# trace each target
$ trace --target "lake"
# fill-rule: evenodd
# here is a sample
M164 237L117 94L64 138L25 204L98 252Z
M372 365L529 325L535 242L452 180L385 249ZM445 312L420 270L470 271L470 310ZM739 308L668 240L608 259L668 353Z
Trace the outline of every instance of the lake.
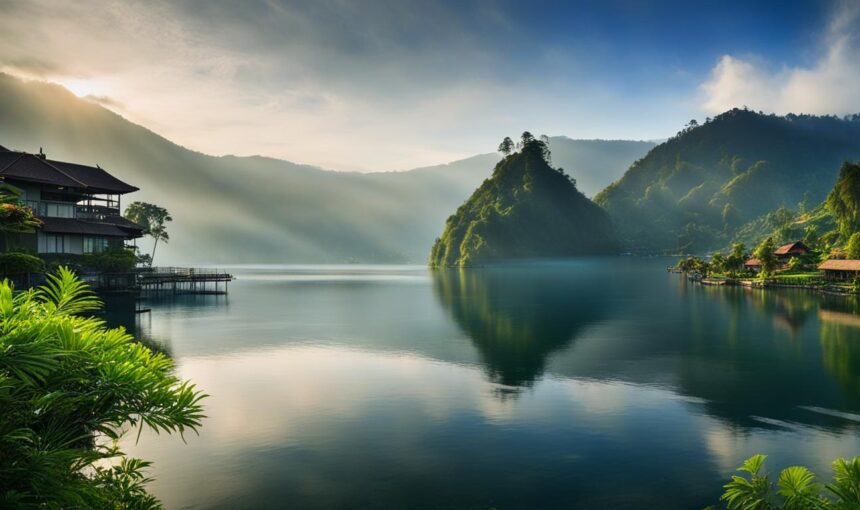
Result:
M860 305L852 298L823 296L799 291L772 291L698 286L664 270L671 259L622 257L540 263L433 273L422 267L374 266L235 267L229 296L198 295L170 296L145 301L152 313L136 316L113 299L108 321L134 328L139 337L173 356L180 374L212 396L205 401L207 416L199 436L177 437L144 433L137 445L131 433L124 444L129 454L154 461L152 490L170 509L305 508L313 509L470 508L698 509L716 501L727 478L746 457L765 452L771 471L802 463L825 475L833 458L860 454Z

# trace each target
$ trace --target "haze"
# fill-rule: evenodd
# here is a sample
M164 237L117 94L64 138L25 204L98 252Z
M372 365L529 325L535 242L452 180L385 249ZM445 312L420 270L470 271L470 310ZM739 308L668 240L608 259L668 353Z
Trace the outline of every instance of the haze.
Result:
M397 170L450 161L493 149L501 137L526 130L575 138L656 139L672 135L684 122L743 105L767 111L839 114L860 111L860 98L850 85L860 79L859 2L781 2L778 7L748 2L695 4L687 2L640 3L627 1L524 4L513 2L389 2L313 1L65 2L0 0L0 70L19 77L55 82L189 148L211 154L267 155L334 169Z

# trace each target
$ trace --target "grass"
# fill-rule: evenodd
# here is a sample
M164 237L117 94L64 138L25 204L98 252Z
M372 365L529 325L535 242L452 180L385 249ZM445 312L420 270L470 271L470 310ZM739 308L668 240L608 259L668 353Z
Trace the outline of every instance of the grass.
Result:
M823 278L822 273L817 271L813 272L791 273L785 273L775 274L772 278L779 280L785 280L790 282L798 280L818 280Z

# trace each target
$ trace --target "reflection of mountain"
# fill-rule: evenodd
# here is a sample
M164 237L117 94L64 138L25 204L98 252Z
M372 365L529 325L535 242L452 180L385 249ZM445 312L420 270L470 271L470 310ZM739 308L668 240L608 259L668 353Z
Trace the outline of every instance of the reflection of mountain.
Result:
M597 278L566 266L522 266L440 271L435 273L435 290L440 301L458 324L470 337L480 352L490 377L495 382L511 386L529 385L543 374L548 357L554 352L564 348L588 325L596 321L606 313L606 305L600 294L594 292L601 287L593 283Z

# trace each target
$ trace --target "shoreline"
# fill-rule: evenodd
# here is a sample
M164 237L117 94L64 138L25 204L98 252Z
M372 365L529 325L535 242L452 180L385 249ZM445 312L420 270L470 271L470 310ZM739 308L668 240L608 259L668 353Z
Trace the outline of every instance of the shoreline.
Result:
M745 279L723 278L708 278L695 275L673 268L667 268L667 272L683 275L688 281L706 286L738 286L746 288L759 289L796 289L807 290L823 294L843 296L859 296L860 292L855 292L845 288L835 287L824 284L820 285L805 283L792 284L775 281Z

